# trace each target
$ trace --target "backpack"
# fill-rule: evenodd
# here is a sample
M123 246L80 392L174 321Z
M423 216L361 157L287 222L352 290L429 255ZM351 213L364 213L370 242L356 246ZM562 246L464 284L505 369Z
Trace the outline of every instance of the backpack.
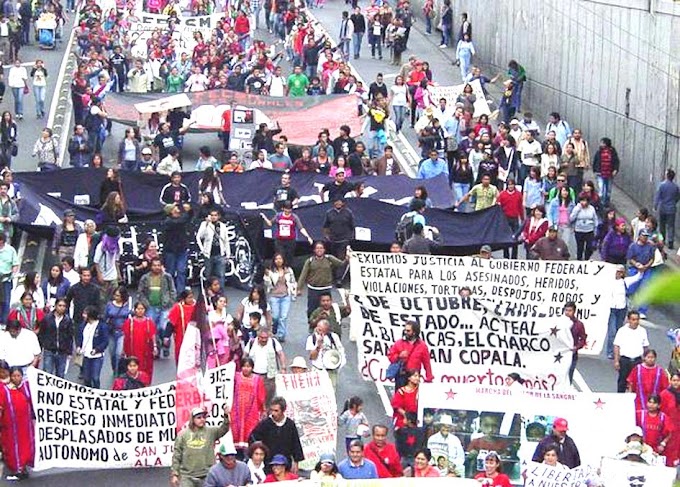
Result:
M397 225L395 232L395 237L398 242L402 244L413 235L414 219L416 215L416 211L411 211L403 215Z

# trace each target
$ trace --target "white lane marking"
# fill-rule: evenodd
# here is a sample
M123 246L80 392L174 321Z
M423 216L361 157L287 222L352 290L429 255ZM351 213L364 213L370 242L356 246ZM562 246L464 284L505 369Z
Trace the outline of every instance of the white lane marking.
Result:
M577 370L574 371L574 382L578 387L581 392L586 393L591 393L592 391L586 382L584 378L581 373Z
M386 416L392 417L393 413L393 409L391 405L385 385L381 383L376 382L375 384L379 396L382 402L385 412Z

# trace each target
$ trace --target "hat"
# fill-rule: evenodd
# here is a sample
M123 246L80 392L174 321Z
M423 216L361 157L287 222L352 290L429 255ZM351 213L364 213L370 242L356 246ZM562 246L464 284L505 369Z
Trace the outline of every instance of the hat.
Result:
M644 436L641 427L637 426L636 426L632 428L631 429L627 437L628 438L629 438L634 435L636 435L640 437L643 437Z
M513 119L510 121L510 125L519 125L519 120L517 119Z
M75 216L75 211L72 209L66 209L65 211L64 209L63 216L66 217L71 216Z
M622 224L626 224L626 220L623 218L620 217L615 219L615 225L617 226Z
M292 368L298 368L307 369L306 359L305 361L304 357L300 356L295 356L297 357L294 357L292 362L291 365Z
M289 463L288 462L285 456L281 454L275 454L269 463L270 466L277 465L281 465L285 466Z
M335 456L331 453L325 453L321 455L320 454L319 461L321 463L328 463L335 464L336 462Z
M486 252L490 253L492 252L492 248L488 245L484 245L480 248L480 252Z
M235 447L231 444L227 445L225 444L221 444L216 452L220 455L236 455L237 453Z
M638 441L629 441L626 445L623 451L618 455L619 459L625 458L630 455L636 455L640 456L643 450L642 443Z
M556 225L551 225L548 230L551 231L558 231L558 226Z
M146 147L142 149L141 154L144 155L152 155L152 151L151 148L147 147Z
M640 233L639 236L643 236L650 237L651 235L651 234L647 229L643 229Z
M439 419L438 424L444 426L453 426L453 424L451 416L447 415L441 415Z
M169 215L176 206L175 204L166 204L163 208L164 213Z
M553 430L564 432L568 430L568 423L566 419L562 418L556 418L553 422Z
M194 417L202 414L206 414L206 410L200 407L196 407L191 410L191 417L194 418Z

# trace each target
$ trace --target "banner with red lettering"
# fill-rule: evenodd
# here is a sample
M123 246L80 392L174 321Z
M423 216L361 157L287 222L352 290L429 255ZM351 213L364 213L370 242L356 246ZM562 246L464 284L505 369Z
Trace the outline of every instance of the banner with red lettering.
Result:
M337 407L334 389L329 376L325 370L315 370L300 374L280 374L276 376L276 394L286 399L287 404L286 415L296 423L305 457L305 460L298 465L300 469L309 470L314 469L319 460L319 456L324 453L335 453L337 438Z
M208 415L208 424L218 425L223 415L223 406L230 407L233 394L234 362L207 371L203 379L195 381L199 386L186 395L180 392L175 381L135 390L115 391L94 389L62 379L35 368L29 368L28 375L34 412L35 470L55 468L93 468L97 469L166 467L171 464L174 441L178 430L186 424L186 420L177 418L184 408L204 407ZM231 441L229 432L224 441Z
M443 469L453 468L451 464L461 462L467 479L484 470L484 459L489 452L496 452L501 460L503 472L508 475L515 485L522 484L522 476L529 466L539 442L552 433L552 425L555 418L565 418L568 423L568 434L574 441L579 451L583 472L579 473L579 479L598 468L602 455L617 455L627 434L635 425L634 394L560 392L531 390L519 387L485 386L466 384L421 384L419 392L419 420L426 431L427 445L433 452L433 460ZM540 477L551 475L549 471L533 469L532 475ZM444 433L456 436L455 441L443 441ZM448 451L460 441L460 450ZM628 484L612 483L612 487ZM533 483L537 486L553 484Z

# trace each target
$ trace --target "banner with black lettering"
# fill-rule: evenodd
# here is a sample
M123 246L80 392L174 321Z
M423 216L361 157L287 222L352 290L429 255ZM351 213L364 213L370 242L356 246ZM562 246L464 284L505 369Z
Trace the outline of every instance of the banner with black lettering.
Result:
M471 478L484 470L484 458L492 451L500 456L503 473L507 474L515 485L522 485L522 474L531 471L530 464L540 441L553 433L552 424L557 417L568 421L568 435L575 443L586 474L590 474L597 468L603 455L615 455L622 446L624 432L635 426L634 394L560 392L531 390L519 387L485 386L466 384L421 384L418 396L418 418L426 432L428 448L434 451L447 450L432 458L442 470L448 469L451 463L462 463L465 478ZM525 485L546 486L566 486L573 487L571 483L539 483ZM547 478L551 473L534 470L534 477ZM441 441L447 435L455 435L456 439ZM616 487L629 485L621 483L604 483ZM447 449L453 447L456 451L450 453ZM582 478L582 472L572 478Z
M432 351L435 380L497 384L510 369L535 381L534 387L552 389L563 380L563 365L571 361L570 320L563 315L564 304L573 300L577 307L576 317L584 323L588 336L587 345L580 353L596 355L601 351L606 335L615 266L601 262L528 261L463 257L354 252L350 263L352 293L357 304L353 307L351 336L362 337L358 347L360 367L366 379L385 381L384 373L388 364L385 351L401 335L403 324L409 320L420 322L424 338ZM471 300L464 301L459 294L463 287L469 288Z
M284 397L287 402L286 415L296 422L305 458L303 462L299 463L298 468L305 470L313 470L318 462L321 454L328 453L335 453L337 438L337 407L334 389L329 376L325 370L315 370L306 373L298 374L280 374L276 376L276 387L277 395Z
M676 469L663 466L652 466L642 463L613 459L615 458L603 458L601 465L601 479L604 486L641 487L673 487L676 476Z
M561 464L554 467L543 463L529 462L525 470L526 480L523 486L542 487L556 486L563 487L589 487L596 484L594 483L597 478L596 468L587 466L583 466L570 469Z
M184 401L192 402L191 407L204 407L208 413L208 424L218 425L225 405L230 406L233 392L234 363L207 372L202 382L203 394L187 397L176 395L176 381L130 391L110 391L89 388L51 375L41 370L32 368L27 371L32 393L32 402L35 415L35 471L53 468L91 468L98 469L164 467L170 465L177 426L177 413Z

